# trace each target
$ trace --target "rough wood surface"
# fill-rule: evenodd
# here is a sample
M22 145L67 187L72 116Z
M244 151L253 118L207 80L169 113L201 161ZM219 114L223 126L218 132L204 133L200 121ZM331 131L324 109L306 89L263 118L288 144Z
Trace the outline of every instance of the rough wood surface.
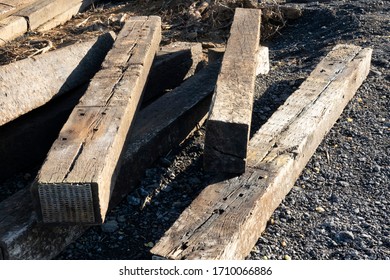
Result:
M4 45L6 42L11 40L23 34L28 31L28 26L27 21L22 17L14 16L10 16L8 17L0 20L0 46Z
M113 44L115 34L111 33L107 33L96 39L76 44L34 57L22 60L6 65L0 67L0 126L46 103L55 97L59 96L68 91L87 82L98 71L105 56Z
M0 180L9 177L18 172L26 172L30 169L37 166L41 166L49 150L69 116L73 108L77 105L78 101L85 92L87 85L82 85L80 89L64 94L41 107L30 112L7 124L0 127L0 171ZM198 44L190 44L187 49L181 45L176 54L173 47L169 47L169 51L163 50L159 51L153 63L150 73L147 84L144 94L142 106L145 107L150 100L148 97L156 98L169 90L178 86L182 82L177 79L171 80L171 76L178 77L186 77L193 72L196 65ZM185 65L187 67L166 67L164 66ZM154 86L148 87L149 83ZM38 73L44 70L37 70ZM194 47L196 51L191 51ZM156 92L149 92L152 90Z
M205 118L210 104L211 98L219 70L219 65L215 64L202 70L193 77L189 78L184 84L160 98L140 112L137 116L133 131L130 136L130 140L125 149L124 159L109 207L114 207L118 201L132 190L142 175L145 169L161 155L166 153L184 140L194 127ZM34 211L30 196L27 188L0 203L0 249L4 251L4 259L49 259L54 257L72 241L82 234L86 228L78 226L62 226L42 225L37 222L37 217ZM163 108L169 108L168 112L164 112Z
M148 79L154 83L148 81L145 89L145 93L143 99L144 104L148 104L148 103L164 93L164 91L173 89L182 83L183 80L193 75L202 65L201 63L203 58L202 47L200 43L175 42L165 46L161 47L155 60ZM172 73L169 75L161 75L161 73Z
M257 65L257 56L259 47L260 31L261 11L256 9L245 9L237 8L235 14L222 64L210 110L210 115L207 123L204 156L204 167L205 171L235 173L241 173L245 171L247 148L251 123L254 91Z
M76 3L71 7L67 10L40 25L37 29L38 32L44 32L49 30L66 22L72 18L72 17L80 12L85 10L93 1L92 1L85 2L80 2Z
M372 50L349 45L338 45L325 57L299 89L288 98L284 105L280 107L252 138L249 145L248 162L248 169L243 175L231 178L216 178L215 183L205 188L152 249L152 253L169 259L243 259L248 255L266 226L266 222L291 188L306 164L325 135L332 127L369 72Z
M49 152L32 188L38 212L44 223L85 223L94 224L103 222L107 211L110 197L120 163L120 156L140 100L146 80L161 39L161 21L160 17L134 17L127 21L118 36L113 47L107 55L101 70L93 78L85 94L80 100L79 104L75 107Z
M91 4L94 0L40 0L13 14L15 15L23 17L27 19L29 26L29 30L34 30L43 24L49 21L55 17L82 3L82 6L85 7Z
M38 0L1 0L0 5L0 20L7 17L7 16L11 15L16 12L25 7L32 4Z

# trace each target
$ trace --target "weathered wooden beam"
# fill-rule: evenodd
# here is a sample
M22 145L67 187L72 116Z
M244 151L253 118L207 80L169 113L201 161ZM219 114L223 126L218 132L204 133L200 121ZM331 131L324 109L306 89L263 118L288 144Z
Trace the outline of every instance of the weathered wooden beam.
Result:
M70 15L70 12L77 13L84 10L94 2L94 0L40 0L36 1L28 0L19 0L25 4L23 5L19 5L18 8L14 9L10 16L2 18L0 14L0 46L7 42L20 36L29 30L34 30L40 27L40 31L45 31L58 25L65 22Z
M114 41L115 33L107 33L95 39L65 47L54 51L6 65L0 67L0 126L15 119L24 114L43 105L55 97L57 97L89 81L100 68L101 64Z
M161 18L154 16L149 17L134 17L128 20L120 32L112 48L107 55L101 70L93 78L85 94L74 109L53 145L32 187L38 213L44 223L82 223L97 224L103 222L107 211L110 197L120 163L120 156L140 100L146 80L161 39Z
M16 16L10 16L8 17L0 20L0 46L4 45L6 42L11 40L23 34L28 31L28 26L27 22L24 18Z
M256 74L256 70L258 63L256 60L258 54L260 34L261 11L256 9L245 9L237 8L235 14L221 68L216 87L212 104L210 110L210 115L207 122L204 155L204 167L205 171L235 173L241 173L245 171L247 148L251 123L254 91Z
M205 68L192 77L186 80L181 86L166 94L144 109L137 115L134 127L124 153L124 160L118 176L110 204L110 208L114 207L124 196L134 189L146 168L160 156L165 154L184 140L197 124L203 120L207 114L219 70L219 64L215 64ZM37 222L37 217L33 209L31 197L27 188L0 203L0 248L3 252L5 259L49 259L55 256L85 231L87 227L75 226L63 226L43 225Z
M147 104L161 95L169 89L173 89L182 83L183 80L193 75L198 69L202 67L201 62L203 59L202 45L199 43L175 42L168 45L161 47L155 60L146 85L143 100L144 104ZM161 73L171 73L169 76Z
M22 172L42 164L45 157L76 104L87 88L85 84L79 89L65 94L53 100L49 103L5 125L0 127L0 171L0 180L9 177L18 172ZM142 107L146 107L144 103L156 98L169 90L178 86L182 83L177 77L187 77L195 72L193 71L202 63L198 57L198 52L200 44L195 44L175 43L175 45L169 45L158 52L151 69L144 95ZM42 73L43 69L36 69L36 72ZM18 83L12 87L19 87ZM180 65L177 69L174 65ZM41 66L46 67L43 63Z
M5 18L15 13L21 9L33 3L38 0L2 0L0 3L0 20Z
M75 6L80 5L80 9L84 9L92 3L93 3L93 0L39 0L14 14L14 15L26 18L28 22L30 30L34 30L43 24L49 21L60 14L64 13L70 9Z
M256 70L256 76L262 74L268 74L270 69L269 56L269 51L268 47L262 46L260 45L257 53L256 56L257 65ZM208 49L208 60L209 62L213 62L222 59L225 51L225 48L221 47L219 48L212 48Z
M369 72L372 50L349 45L338 45L325 57L308 78L286 101L259 130L250 141L248 156L248 167L246 172L240 176L223 180L216 178L215 183L206 187L187 209L182 214L151 251L155 254L168 259L243 259L248 255L266 226L266 222L291 188L306 164L326 134L334 124Z
M39 25L37 29L38 32L44 32L49 30L62 24L63 24L72 18L72 17L80 12L84 11L88 7L95 1L91 0L87 1L80 1L75 3L66 10L55 16L49 20Z

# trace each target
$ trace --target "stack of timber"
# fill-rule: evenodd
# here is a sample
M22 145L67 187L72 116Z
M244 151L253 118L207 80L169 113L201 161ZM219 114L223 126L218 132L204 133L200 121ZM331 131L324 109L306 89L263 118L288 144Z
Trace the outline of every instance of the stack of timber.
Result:
M24 62L16 62L12 65L0 67L0 84L7 80L3 89L9 87L12 91L0 96L1 119L9 118L10 114L14 115L18 112L23 115L12 121L0 126L0 158L4 159L0 161L0 180L9 177L13 174L25 171L42 164L50 148L73 109L85 91L89 81L89 72L93 76L99 70L100 65L114 40L101 40L106 37L110 39L111 34L106 34L98 39L99 44L93 46L86 54L79 66L72 71L68 70L71 74L67 79L63 79L64 84L60 85L61 77L67 71L57 69L66 68L71 69L62 62L68 57L67 64L72 64L73 59L81 58L84 51L84 46L90 44L95 41L73 45L47 54L36 56L32 59L28 59ZM201 43L176 42L165 46L161 47L153 63L145 90L142 106L182 83L183 79L195 74L195 70L203 67ZM53 100L43 106L36 108L32 104L41 104L42 99L48 99L53 95ZM35 110L28 113L19 107L27 107ZM23 76L26 83L19 83L19 77ZM12 69L12 72L7 73L2 69ZM12 110L6 110L2 107L12 107ZM19 106L13 107L8 103L12 103ZM15 98L21 94L24 98ZM59 90L56 94L55 84ZM80 84L76 90L72 88ZM37 85L35 81L42 81ZM33 91L34 88L39 90Z
M107 55L102 65L102 69L94 76L86 92L72 112L53 145L32 187L33 198L37 206L37 213L44 223L76 223L97 224L103 222L108 208L109 201L120 165L119 159L140 100L146 80L161 39L161 21L159 17L151 16L149 17L134 17L127 21L118 35L113 47Z
M124 149L124 157L110 203L110 208L116 206L122 198L134 189L145 170L159 157L165 154L178 145L186 138L197 125L201 125L205 119L209 108L220 65L216 63L206 67L188 79L181 85L158 99L140 111L136 118L135 124L128 143ZM78 225L44 225L39 223L36 215L28 188L27 188L0 203L0 249L3 253L3 259L49 259L54 257L58 254L70 243L80 236L89 227Z
M230 35L224 55L220 73L218 78L206 130L206 134L204 156L204 169L207 171L233 173L243 173L245 169L247 149L251 124L254 91L257 67L259 63L257 59L259 51L261 11L256 9L245 9L237 8L234 17L233 23L230 31Z
M266 226L267 221L292 187L295 181L321 141L334 124L369 72L372 50L350 45L337 45L320 63L306 80L269 119L252 138L249 143L247 169L244 174L232 178L224 177L215 178L215 183L206 187L187 209L182 214L151 251L155 255L168 259L243 259L248 255Z
M83 11L89 6L94 3L94 0L12 0L5 0L0 2L0 46L9 41L18 37L28 31L35 30L44 31L64 23L77 13Z

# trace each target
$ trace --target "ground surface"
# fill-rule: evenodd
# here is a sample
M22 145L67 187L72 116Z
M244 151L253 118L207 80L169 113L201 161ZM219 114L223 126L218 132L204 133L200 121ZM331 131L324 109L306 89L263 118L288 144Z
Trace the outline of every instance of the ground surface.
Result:
M270 48L271 72L267 77L258 76L256 87L257 98L254 106L252 135L300 84L326 53L337 43L350 43L373 48L372 69L368 77L333 128L320 145L290 193L275 212L266 229L247 259L390 259L390 221L389 217L390 187L390 71L389 66L390 44L390 4L386 1L360 1L343 1L319 2L300 4L304 10L302 18L288 22L286 27L280 30L278 35L262 42ZM105 225L93 227L57 257L61 259L151 259L150 249L205 186L211 175L203 172L201 167L204 133L203 127L175 150L159 160L153 167L147 170L139 187L129 195L125 201L111 212ZM63 27L75 30L73 35L61 33L55 38L55 30L47 36L58 45L102 31L106 28L120 29L115 20L105 27L105 18L99 21L104 22L102 29L89 32L79 32L74 24ZM8 194L4 191L0 200L24 185L31 178L22 174L14 177L1 185L9 188ZM3 54L28 43L28 38L22 38L15 45L11 44L2 49L1 62L21 58L13 53ZM176 36L181 39L192 32L193 27L165 31L165 38L167 42ZM90 21L98 16L97 12L90 11ZM107 7L119 13L114 2ZM81 15L76 21L81 24L87 17ZM222 28L218 43L223 42L224 32ZM200 35L190 40L207 40ZM38 37L42 41L42 34L30 34ZM131 14L131 7L126 7L126 12ZM26 47L25 53L29 54L30 48Z

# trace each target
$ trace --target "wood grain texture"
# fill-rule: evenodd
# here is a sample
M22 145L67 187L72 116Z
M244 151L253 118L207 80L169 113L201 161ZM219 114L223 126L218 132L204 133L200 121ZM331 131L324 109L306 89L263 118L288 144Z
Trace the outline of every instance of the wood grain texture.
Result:
M255 244L273 212L289 191L317 147L336 121L369 72L372 50L349 45L338 45L320 63L305 82L286 101L259 130L250 141L249 147L247 171L240 176L229 178L216 178L214 183L205 188L152 249L152 253L168 259L242 259L246 257Z
M5 18L15 13L21 9L27 6L32 4L38 0L1 0L0 3L0 20Z
M114 33L107 33L98 38L66 47L34 57L22 60L6 65L0 67L0 126L15 119L20 116L46 103L52 99L61 95L89 81L99 69L103 60L113 43L115 35Z
M110 207L114 207L122 198L135 188L145 169L161 155L166 153L183 141L198 123L203 121L207 114L220 65L215 64L202 70L193 77L189 78L184 84L163 96L137 114L135 125L128 144L126 145L123 163L119 173L110 203ZM0 246L6 259L49 259L54 257L72 241L84 232L87 227L73 226L61 226L43 225L37 222L37 217L33 209L31 197L26 187L15 195L0 203ZM166 113L163 108L170 108Z
M29 28L30 30L34 30L43 24L49 21L59 15L66 12L73 7L79 5L81 10L93 3L93 0L40 0L28 6L14 14L14 15L26 18L28 20Z
M235 14L222 64L221 71L219 75L210 111L210 115L207 123L204 156L204 169L207 171L233 173L241 173L245 171L247 148L251 123L254 91L260 35L260 31L261 11L256 9L245 9L237 8Z
M72 110L77 104L79 100L86 91L87 83L78 89L66 93L33 111L18 118L0 127L0 171L0 180L9 177L18 172L26 172L30 169L37 166L41 166L49 150L69 116ZM197 55L198 44L191 44L186 47L182 43L176 50L176 42L175 47L169 46L159 51L153 63L145 90L142 105L144 107L149 103L151 98L155 99L170 90L180 85L183 80L179 81L179 77L185 78L192 73L201 61L197 61ZM36 72L43 72L41 68ZM180 67L174 67L174 65L180 65ZM175 76L175 80L170 78ZM43 68L47 65L41 65ZM18 87L17 83L14 87Z
M11 40L23 34L28 31L28 26L27 21L22 17L14 16L10 16L8 17L0 20L0 46L4 45L6 42Z
M161 21L159 17L134 17L127 21L118 35L113 47L107 55L101 70L95 76L90 83L87 91L73 111L53 145L38 175L36 182L32 187L38 211L44 223L102 223L106 214L110 197L120 163L120 156L140 100L146 80L161 39Z
M143 99L144 104L147 104L163 94L168 90L173 89L178 86L187 78L191 76L202 67L202 62L203 58L202 47L201 43L175 42L168 45L161 47L151 69L148 79L153 82L147 82ZM166 75L165 73L170 73L170 75Z

